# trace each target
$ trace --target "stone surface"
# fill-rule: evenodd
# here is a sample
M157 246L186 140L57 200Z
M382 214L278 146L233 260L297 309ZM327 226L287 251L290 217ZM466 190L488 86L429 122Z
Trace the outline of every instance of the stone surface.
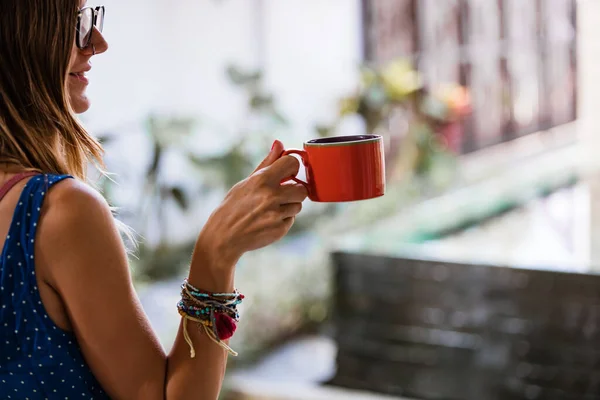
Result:
M336 348L335 344L330 338L319 336L306 336L301 338L291 341L267 356L263 360L253 367L236 371L228 376L226 383L228 389L227 400L383 400L402 399L396 396L388 396L324 385L335 373L335 360Z

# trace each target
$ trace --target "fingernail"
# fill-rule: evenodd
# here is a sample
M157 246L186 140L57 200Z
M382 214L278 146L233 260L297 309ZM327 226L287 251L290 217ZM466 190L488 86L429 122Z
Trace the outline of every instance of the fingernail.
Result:
M275 147L277 142L276 140L275 140L272 145L271 150L272 152Z

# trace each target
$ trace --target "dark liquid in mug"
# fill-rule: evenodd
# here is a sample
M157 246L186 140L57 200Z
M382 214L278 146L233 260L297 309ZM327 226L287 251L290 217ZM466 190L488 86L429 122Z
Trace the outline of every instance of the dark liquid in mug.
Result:
M371 140L376 139L380 136L374 135L352 135L350 136L341 136L324 138L309 140L306 144L331 144L340 143L357 142L365 140Z

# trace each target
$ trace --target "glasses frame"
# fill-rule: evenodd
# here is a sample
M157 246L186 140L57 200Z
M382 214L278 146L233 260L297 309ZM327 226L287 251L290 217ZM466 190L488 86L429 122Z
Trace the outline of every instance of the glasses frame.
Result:
M106 15L104 6L98 6L96 7L87 7L83 8L78 11L76 33L76 44L78 48L83 50L89 46L92 41L93 36L95 27L100 32L102 32L104 26L98 27L97 24L98 20L98 16L101 12L104 17ZM92 26L89 38L87 42L82 46L80 42L84 39L81 38L81 33L82 13L89 9L93 10L92 11Z

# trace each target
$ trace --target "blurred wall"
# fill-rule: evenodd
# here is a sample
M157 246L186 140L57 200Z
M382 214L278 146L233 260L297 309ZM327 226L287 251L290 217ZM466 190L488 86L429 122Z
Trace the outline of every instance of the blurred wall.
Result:
M578 20L579 26L578 30L579 38L578 54L579 82L579 116L585 139L593 141L594 145L588 147L594 159L599 159L598 154L600 139L599 135L600 129L600 8L600 2L596 0L578 0Z
M262 69L265 73L265 83L279 101L279 106L292 123L284 138L287 147L300 147L303 141L315 135L314 125L319 122L329 122L335 115L339 98L355 87L361 56L361 13L360 0L143 0L106 0L107 16L104 33L110 47L108 52L93 59L94 68L90 75L89 93L94 107L81 117L93 133L111 132L124 136L117 146L108 146L107 159L109 166L119 164L117 181L122 185L114 200L125 209L132 209L140 201L137 196L144 179L139 166L149 159L150 148L143 132L143 120L149 113L193 115L203 122L202 138L198 144L200 151L214 151L227 145L247 122L244 97L241 91L230 84L225 73L227 66L233 64L249 69ZM199 226L188 221L197 221L201 224L220 199L206 199L184 220L174 214L172 218L175 228L168 234L176 241L195 233ZM177 159L170 159L166 171L169 177L183 183L195 178L186 176Z
M581 136L584 142L585 156L593 168L600 166L600 61L600 3L596 0L578 0L579 44L579 109ZM595 172L589 179L590 190L588 195L589 223L589 257L592 264L600 268L600 178Z
M330 119L335 111L337 99L353 87L361 54L361 31L360 0L201 0L144 0L106 0L107 14L105 35L111 46L109 53L95 58L90 93L95 106L84 116L90 126L97 129L110 128L136 121L151 110L166 112L200 113L224 124L234 124L242 115L243 100L236 89L229 84L224 73L226 66L232 63L248 68L260 68L265 71L267 84L275 93L293 124L294 133L303 138L312 136L310 130L315 122Z

